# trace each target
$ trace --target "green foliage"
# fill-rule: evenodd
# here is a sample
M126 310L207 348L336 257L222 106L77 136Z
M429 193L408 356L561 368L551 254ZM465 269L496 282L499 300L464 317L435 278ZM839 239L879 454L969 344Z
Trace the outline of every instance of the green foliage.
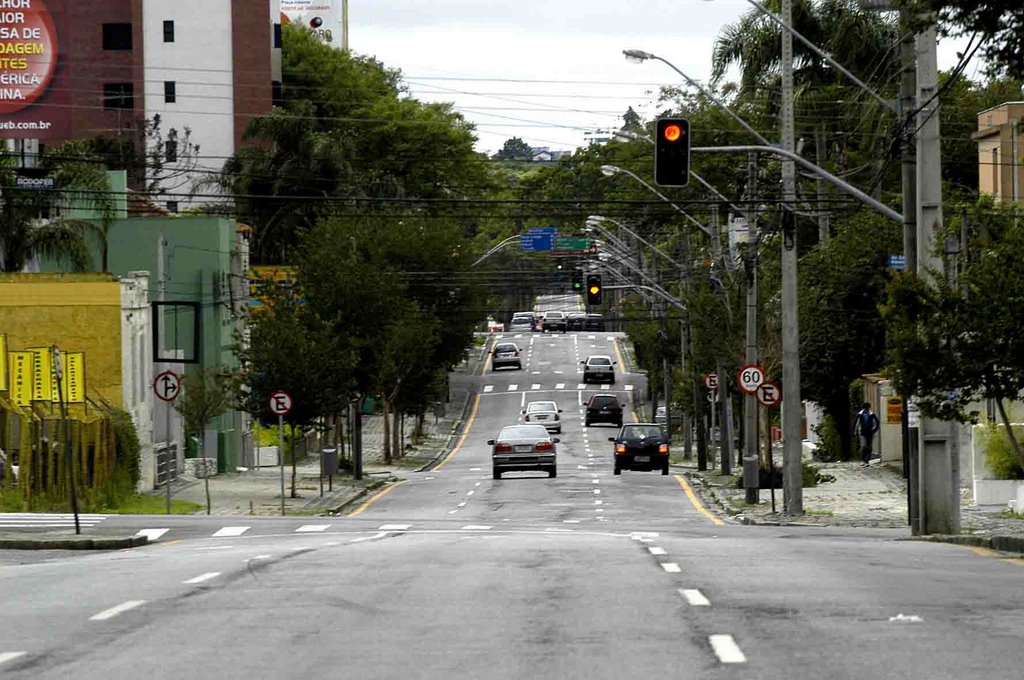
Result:
M516 161L530 161L532 158L532 148L519 137L512 137L505 142L501 150L500 150L492 157L497 160Z
M1020 47L1024 40L1024 8L1018 0L987 0L983 2L976 0L904 0L901 4L917 12L930 8L937 12L946 33L956 35L970 35L981 43L981 53L990 72L994 74L1004 73L1024 79L1024 53Z
M116 446L115 459L115 467L127 472L127 480L130 485L131 493L137 487L141 472L141 446L136 427L131 415L122 409L118 408L111 408L109 414L111 424L115 437Z
M818 486L819 484L835 482L836 478L832 475L821 472L819 467L806 462L802 462L802 484L804 488L809 488Z
M829 462L843 459L842 439L836 426L834 417L826 413L821 422L811 428L819 440L813 452L815 459Z
M205 368L183 376L181 393L173 403L174 407L184 419L184 430L186 434L197 435L202 443L202 430L215 418L227 411L230 405L229 376L219 369Z
M1024 468L1016 457L1005 427L988 422L982 429L976 431L978 435L987 466L991 469L998 479L1008 480L1017 479L1024 479ZM1024 436L1024 428L1018 427L1013 431L1019 440Z
M114 514L149 515L166 514L166 498L162 495L146 495L141 494L131 496L117 504L96 507L93 511ZM202 510L204 506L191 502L172 498L171 509L171 514L178 515L194 514Z

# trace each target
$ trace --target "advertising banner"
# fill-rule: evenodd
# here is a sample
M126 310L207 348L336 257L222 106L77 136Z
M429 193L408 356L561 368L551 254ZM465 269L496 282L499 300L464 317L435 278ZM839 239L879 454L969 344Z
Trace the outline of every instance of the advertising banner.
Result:
M84 353L71 352L62 354L64 369L62 386L65 404L85 403L85 366Z
M31 407L34 372L34 354L30 352L9 352L10 377L10 397L17 406L26 407Z
M342 43L342 0L281 0L282 24L291 23L301 25L309 29L323 42L340 48Z
M60 51L58 24L48 5L55 2L63 9L64 0L0 0L0 139L13 138L30 138L43 139L64 136L70 119L65 94L53 94L70 85L57 86Z
M32 386L32 401L39 401L52 402L53 384L52 356L50 348L28 348L34 359L34 364Z

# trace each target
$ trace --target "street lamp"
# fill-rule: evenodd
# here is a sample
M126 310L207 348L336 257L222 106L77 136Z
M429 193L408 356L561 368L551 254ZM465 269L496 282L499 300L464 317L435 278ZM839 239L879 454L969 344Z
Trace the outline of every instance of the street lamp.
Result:
M676 267L682 269L684 265L672 258L648 241L619 221L599 215L588 215L585 229L588 227L596 227L608 235L610 235L608 231L599 225L605 222L609 222L615 225L643 244L648 247L654 252ZM623 248L625 251L629 248Z
M620 174L624 174L629 176L641 184L651 192L656 195L682 215L698 228L710 238L714 239L713 232L694 218L651 185L634 173L628 170L617 166L609 165L601 165L600 170L604 176L614 176Z

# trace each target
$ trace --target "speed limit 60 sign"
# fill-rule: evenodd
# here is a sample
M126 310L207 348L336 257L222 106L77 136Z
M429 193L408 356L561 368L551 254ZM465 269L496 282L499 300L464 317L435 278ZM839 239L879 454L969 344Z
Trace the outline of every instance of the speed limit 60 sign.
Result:
M764 382L764 374L761 368L756 365L745 365L739 371L737 375L737 383L740 389L748 394L756 394L758 389Z

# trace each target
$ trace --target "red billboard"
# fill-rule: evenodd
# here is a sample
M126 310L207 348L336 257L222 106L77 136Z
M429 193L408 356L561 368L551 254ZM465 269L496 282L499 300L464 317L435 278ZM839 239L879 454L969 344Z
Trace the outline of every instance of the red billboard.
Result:
M34 138L43 139L67 136L70 121L69 98L61 95L60 76L61 36L58 28L62 25L64 1L57 0L57 12L51 12L52 0L0 0L0 138Z

